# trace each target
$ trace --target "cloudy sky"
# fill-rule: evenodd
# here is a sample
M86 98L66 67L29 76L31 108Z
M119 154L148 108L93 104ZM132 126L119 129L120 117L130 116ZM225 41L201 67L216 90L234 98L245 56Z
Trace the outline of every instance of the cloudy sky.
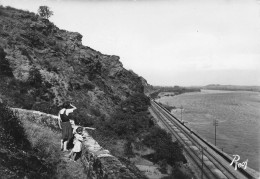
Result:
M115 1L104 0L102 1L66 0L0 0L0 4L36 12L40 5L47 5L54 11L54 15L50 18L59 28L79 32L83 35L83 44L91 47L105 54L120 56L122 62L125 68L131 69L146 79L151 85L181 85L185 86L215 84L252 85L260 85L260 5L259 1L253 0L160 0L132 1L128 0L122 1L119 0Z

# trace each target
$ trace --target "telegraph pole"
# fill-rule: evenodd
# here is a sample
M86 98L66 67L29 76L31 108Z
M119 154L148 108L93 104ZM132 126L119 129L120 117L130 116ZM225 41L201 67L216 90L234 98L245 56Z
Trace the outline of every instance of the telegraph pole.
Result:
M205 147L201 146L201 150L200 148L202 156L201 159L202 164L200 165L202 165L201 168L201 179L203 179L203 171L204 161L203 160L204 150L208 149Z
M215 147L216 145L216 129L218 125L218 121L215 119L214 118L213 125L214 127L215 125Z
M182 118L182 114L183 106L181 104L181 123L183 121Z
M202 147L202 168L201 175L201 179L203 179L203 162L204 164L203 159L203 151L204 149Z

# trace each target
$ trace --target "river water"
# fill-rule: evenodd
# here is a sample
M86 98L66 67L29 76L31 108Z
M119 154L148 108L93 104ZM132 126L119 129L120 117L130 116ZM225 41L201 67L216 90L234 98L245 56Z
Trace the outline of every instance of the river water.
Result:
M248 158L248 166L258 171L259 171L260 157L259 155L260 151L260 92L236 91L201 90L201 92L187 93L175 96L164 96L157 100L159 102L177 107L177 109L171 112L178 118L188 122L187 125L199 134L205 139L213 144L215 143L215 128L213 125L213 120L218 120L218 125L216 129L217 139L216 143L219 148L225 150L223 151L231 155L238 155L241 157L240 162L244 161ZM181 114L181 105L183 109Z

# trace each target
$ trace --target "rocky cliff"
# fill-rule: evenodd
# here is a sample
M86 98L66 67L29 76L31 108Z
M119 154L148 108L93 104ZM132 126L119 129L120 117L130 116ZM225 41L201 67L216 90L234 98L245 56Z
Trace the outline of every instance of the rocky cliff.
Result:
M82 45L82 35L76 32L69 32L65 30L61 30L48 20L44 19L33 13L15 9L9 7L7 8L0 7L0 76L1 80L0 89L0 97L12 107L20 107L29 109L33 109L55 114L59 105L68 100L75 104L79 109L78 113L82 117L87 116L91 118L100 117L111 114L117 105L123 100L130 95L137 92L143 92L144 89L143 84L145 80L134 73L125 69L120 61L118 56L110 55L106 55L89 47Z

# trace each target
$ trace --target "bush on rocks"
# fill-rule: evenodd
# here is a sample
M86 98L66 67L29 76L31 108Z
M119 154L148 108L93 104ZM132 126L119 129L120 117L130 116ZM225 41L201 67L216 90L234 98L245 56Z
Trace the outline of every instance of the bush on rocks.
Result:
M23 148L30 148L30 143L27 138L24 128L22 126L21 122L18 118L9 107L8 107L3 103L0 102L0 124L3 128L6 134L10 135L14 140L17 145Z

